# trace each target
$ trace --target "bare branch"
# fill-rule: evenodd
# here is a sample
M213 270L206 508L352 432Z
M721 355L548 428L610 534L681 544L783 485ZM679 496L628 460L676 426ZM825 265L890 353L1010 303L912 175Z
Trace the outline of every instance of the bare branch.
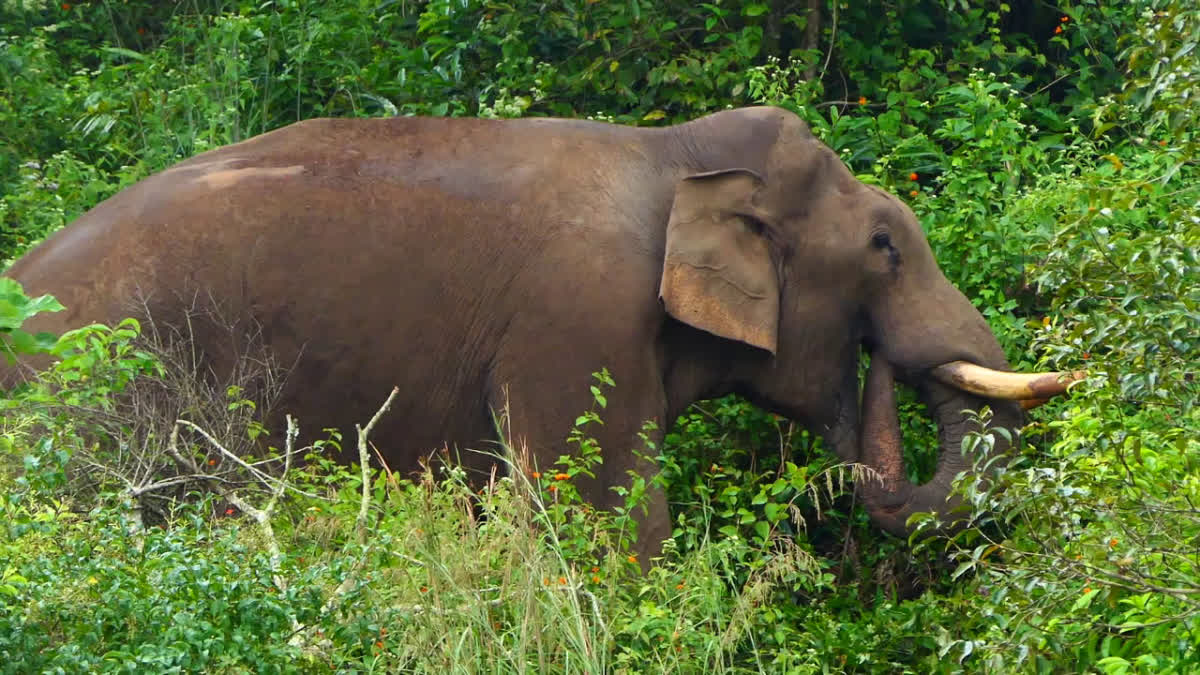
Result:
M356 426L358 438L357 443L362 481L362 488L359 514L356 519L356 528L359 544L365 544L367 539L366 524L370 505L371 487L369 461L368 438L370 433L378 422L390 407L398 393L399 388L395 386L385 401L365 427Z
M368 445L369 434L391 405L398 394L398 387L394 387L385 401L365 427L356 426L358 436L357 445L362 473L362 496L359 513L356 519L356 528L360 545L366 545L366 523L370 500L370 479ZM366 565L366 556L362 556L346 576L332 592L320 610L319 616L324 617L336 607L339 600L357 584L359 571ZM296 631L290 642L299 644L302 629Z
M256 522L263 533L270 556L270 564L274 584L281 590L286 590L286 581L278 571L279 564L282 559L282 554L270 522L272 511L260 509L241 497L236 491L227 488L219 482L210 481L211 487L223 498L250 517ZM180 419L173 428L168 442L167 451L182 468L194 474L201 473L195 463L180 452L178 446L178 430L180 425L185 425L196 430L214 445L224 451L215 439L198 427ZM293 451L291 440L295 435L295 424L289 415L288 442L284 452L289 454ZM275 502L273 498L269 503L272 510Z
M262 462L252 464L247 462L226 448L214 437L196 424L184 419L176 420L177 425L183 425L201 435L211 446L222 454L249 471L252 475L267 486L276 487L282 490L290 490L296 493L312 498L321 498L320 496L304 491L266 473L255 467ZM285 446L290 449L295 438L292 427L294 422L290 416L287 417L289 426L286 433ZM290 466L290 458L285 458L285 462ZM177 427L172 430L172 435L176 434ZM292 452L288 450L285 454Z
M293 417L289 413L286 418L284 461L284 469L265 508L266 512L273 512L278 500L288 486L287 477L292 465L292 459L295 452L294 445L299 432L298 427Z

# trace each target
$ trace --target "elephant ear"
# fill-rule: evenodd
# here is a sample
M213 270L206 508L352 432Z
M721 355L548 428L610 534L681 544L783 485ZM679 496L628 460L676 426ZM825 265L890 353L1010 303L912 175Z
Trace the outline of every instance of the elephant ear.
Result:
M682 180L677 186L667 229L664 265L659 294L668 313L680 321L718 336L739 341L776 353L780 295L778 275L772 262L768 239L763 232L763 223L752 203L752 196L764 182L758 174L747 169L732 169L692 175Z

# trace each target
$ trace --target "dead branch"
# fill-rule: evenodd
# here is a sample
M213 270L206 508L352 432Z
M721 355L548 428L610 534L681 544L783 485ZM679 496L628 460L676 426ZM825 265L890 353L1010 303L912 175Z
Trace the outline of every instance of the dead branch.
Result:
M394 387L384 403L364 428L356 425L357 437L357 443L362 481L362 488L359 514L356 519L356 531L360 545L365 545L367 537L366 526L370 502L371 490L368 443L369 434L377 423L390 407L398 393L398 387Z
M271 522L279 497L287 486L287 476L292 464L292 456L296 453L295 440L299 434L295 419L288 415L284 452L285 469L281 478L277 479L258 472L253 473L271 489L271 496L263 509L259 509L233 490L205 475L205 479L217 494L253 519L259 527L265 539L270 557L270 567L274 584L281 592L287 588L287 581L279 572L282 555ZM166 450L182 469L194 475L204 475L191 459L183 454L178 448L178 430L180 426L186 426L198 432L216 448L240 462L240 458L236 458L208 433L186 420L178 420L172 429Z
M365 546L367 542L366 523L369 510L371 491L368 446L369 434L390 407L398 393L398 387L394 387L387 398L365 427L356 425L358 451L362 474L362 486L360 510L356 520L357 539L360 545ZM359 571L365 566L366 556L360 558L342 581L334 590L320 611L319 616L324 617L336 607L339 600L357 584ZM292 639L299 639L298 635Z

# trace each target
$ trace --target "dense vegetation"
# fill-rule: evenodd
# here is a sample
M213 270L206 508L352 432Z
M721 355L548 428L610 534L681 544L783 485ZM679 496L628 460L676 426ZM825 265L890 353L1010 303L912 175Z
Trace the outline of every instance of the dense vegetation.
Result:
M414 480L333 465L322 451L360 438L350 429L313 449L291 448L285 429L269 429L274 449L263 455L258 411L270 395L271 373L251 370L220 386L203 385L186 353L138 335L137 324L83 329L58 339L20 333L21 320L55 305L0 285L0 324L6 351L53 351L60 359L43 384L11 393L0 432L0 671L324 670L918 672L1194 672L1200 668L1200 230L1200 12L1190 0L1095 2L920 0L823 1L457 0L93 1L0 0L0 257L12 258L118 189L185 157L304 118L406 114L593 117L627 124L664 125L729 106L766 102L794 109L859 175L904 197L920 217L945 273L982 309L1016 367L1090 371L1070 397L1034 411L1021 449L993 483L960 486L981 515L966 533L909 545L872 529L839 467L805 431L732 398L696 406L658 448L677 526L666 556L645 575L627 553L631 532L625 514L600 514L578 501L570 485L597 457L587 432L619 385L599 374L596 407L580 419L576 455L545 475L520 474L471 488L458 471L435 467ZM931 461L919 448L932 434L911 398L904 403L913 472Z

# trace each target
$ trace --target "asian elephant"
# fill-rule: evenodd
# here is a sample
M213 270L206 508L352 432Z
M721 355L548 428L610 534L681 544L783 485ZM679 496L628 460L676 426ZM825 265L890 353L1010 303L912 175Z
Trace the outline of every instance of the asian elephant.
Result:
M894 196L859 181L796 115L781 108L759 107L724 111L668 128L641 128L563 119L510 120L418 118L308 120L194 157L121 191L42 243L6 271L32 294L52 293L68 309L35 319L31 328L53 332L148 310L156 322L182 321L186 298L205 297L260 327L263 340L283 363L294 363L280 403L309 429L348 428L369 418L396 384L400 393L372 437L392 469L408 470L431 449L480 447L495 436L493 410L509 407L512 438L526 443L543 468L558 458L576 416L591 407L590 374L607 366L617 384L595 434L605 453L596 479L579 487L598 506L616 503L609 486L626 481L628 469L651 470L633 451L644 420L666 427L693 401L735 392L824 436L840 458L872 465L883 479L857 486L874 520L888 532L903 533L908 515L924 510L947 514L950 480L966 466L958 445L968 426L960 411L990 404L996 425L1018 427L1022 416L1017 400L1062 392L1054 376L1009 374L1004 354L978 310L944 277L912 211ZM919 487L905 480L893 396L894 379L917 388L940 427L942 451L934 479ZM665 497L654 492L640 536L645 550L654 552L670 531ZM196 339L216 370L227 366L227 345L199 334ZM857 368L861 349L873 356L861 405ZM468 469L486 470L493 458L463 452Z

